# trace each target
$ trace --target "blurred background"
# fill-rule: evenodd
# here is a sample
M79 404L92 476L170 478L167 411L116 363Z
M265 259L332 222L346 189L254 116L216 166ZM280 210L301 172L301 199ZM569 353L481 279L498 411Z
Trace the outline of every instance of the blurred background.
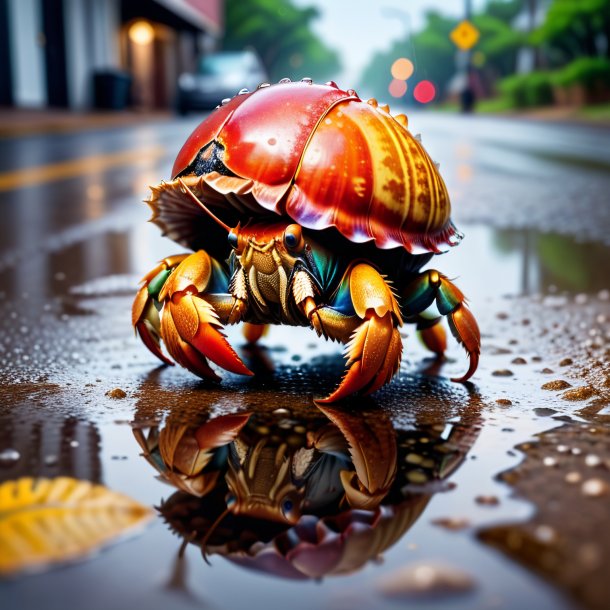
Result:
M265 79L312 77L317 80L335 79L343 88L355 87L361 94L418 106L433 105L448 110L502 112L543 108L559 116L610 118L610 0L387 0L373 3L359 0L47 0L0 0L0 106L27 109L56 108L74 110L101 109L176 110L180 112L214 107L223 97Z

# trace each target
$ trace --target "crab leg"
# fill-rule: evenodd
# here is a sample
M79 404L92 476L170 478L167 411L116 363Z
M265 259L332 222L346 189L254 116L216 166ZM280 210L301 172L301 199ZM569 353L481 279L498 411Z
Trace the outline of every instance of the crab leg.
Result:
M239 374L252 375L222 334L222 325L214 301L220 305L219 309L228 319L240 300L227 294L209 294L210 302L206 293L210 287L227 282L224 273L216 261L202 250L169 264L164 261L144 279L145 284L136 297L133 310L134 325L148 348L165 362L169 361L162 353L159 346L159 336L163 339L171 356L180 364L201 377L218 380L218 375L209 367L208 359L226 370ZM160 324L154 302L163 307ZM149 298L145 298L144 290L148 290ZM154 320L153 311L157 316Z
M262 324L254 324L245 322L243 328L243 334L248 344L252 345L257 343L268 331L268 325Z
M162 353L160 346L160 320L158 310L160 306L157 299L159 291L173 270L189 255L184 254L168 257L159 262L151 271L142 278L143 284L137 294L132 307L132 326L150 352L167 365L175 364Z
M460 290L442 274L435 270L429 270L422 273L408 286L403 294L403 309L408 320L421 320L420 314L434 303L441 315L447 316L450 329L457 342L464 346L470 360L467 372L461 377L452 379L452 381L463 383L473 375L478 366L480 351L480 332L476 321L466 304L466 299ZM437 328L435 319L430 327L423 329L422 337L425 343L430 349L438 354L444 351L444 334Z
M438 357L442 357L447 348L447 338L445 330L440 323L441 317L430 319L419 315L417 323L417 331L419 336L425 347L435 354Z
M313 327L321 334L346 343L347 372L337 389L326 398L317 402L324 403L334 402L360 391L366 394L372 393L388 382L399 369L402 347L401 339L397 329L402 323L399 307L389 286L380 274L368 264L360 263L349 269L334 300L338 308L331 306L314 307L312 298L305 299L303 307ZM349 303L350 311L346 311L345 303Z

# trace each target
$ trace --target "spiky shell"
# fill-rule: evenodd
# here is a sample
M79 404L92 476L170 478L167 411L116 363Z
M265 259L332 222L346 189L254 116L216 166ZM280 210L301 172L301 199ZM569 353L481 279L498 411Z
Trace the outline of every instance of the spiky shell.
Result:
M199 125L180 150L173 169L173 180L154 187L149 203L153 211L153 220L169 237L190 248L201 247L201 232L211 223L184 193L177 179L181 177L202 201L229 225L275 214L289 218L309 229L320 230L336 227L341 234L352 242L374 241L377 247L384 249L403 247L411 253L438 252L459 242L461 236L450 220L450 202L446 187L435 165L417 138L408 131L404 114L393 118L387 106L379 106L374 99L364 103L353 90L343 91L333 83L319 85L306 81L262 87L252 93L240 94L221 106ZM201 167L202 155L215 155L215 164Z

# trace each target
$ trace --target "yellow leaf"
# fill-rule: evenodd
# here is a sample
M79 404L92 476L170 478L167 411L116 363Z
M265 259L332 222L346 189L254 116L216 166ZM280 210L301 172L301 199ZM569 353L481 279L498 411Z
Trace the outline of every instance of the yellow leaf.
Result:
M79 559L147 521L152 517L153 511L128 497L92 483L67 477L51 478L22 478L0 484L0 577L24 571L40 570L50 565Z

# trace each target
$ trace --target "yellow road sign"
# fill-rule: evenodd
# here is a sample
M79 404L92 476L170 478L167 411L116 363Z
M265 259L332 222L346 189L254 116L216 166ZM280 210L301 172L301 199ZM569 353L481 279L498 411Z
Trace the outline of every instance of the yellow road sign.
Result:
M450 37L454 44L460 49L464 51L468 50L476 44L480 36L478 29L468 20L463 20L450 32Z

